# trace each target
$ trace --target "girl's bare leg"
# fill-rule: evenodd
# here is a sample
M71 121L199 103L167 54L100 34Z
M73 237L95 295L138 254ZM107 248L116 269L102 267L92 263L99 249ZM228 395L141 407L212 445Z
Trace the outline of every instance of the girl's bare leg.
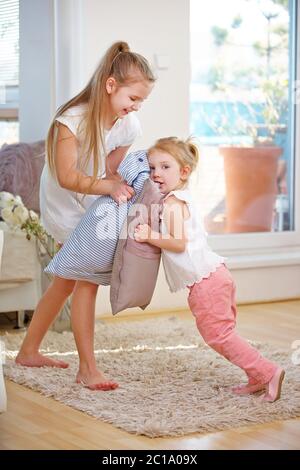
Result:
M94 351L94 335L95 313L95 303L98 286L89 282L83 281L77 281L73 292L71 312L72 328L79 356L79 370L76 377L76 382L81 383L93 390L110 390L118 387L117 383L107 379L102 372L97 369Z
M24 366L35 367L40 367L45 366L65 368L69 365L63 361L54 360L39 353L39 347L47 331L64 304L66 300L72 292L76 281L55 277L52 283L42 297L37 306L31 321L25 338L16 359L16 363Z

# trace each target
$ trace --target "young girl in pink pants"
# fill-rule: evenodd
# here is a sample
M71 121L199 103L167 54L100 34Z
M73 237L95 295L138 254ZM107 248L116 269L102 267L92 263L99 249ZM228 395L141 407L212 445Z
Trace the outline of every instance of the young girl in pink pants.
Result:
M159 184L161 192L165 194L160 233L154 233L148 225L139 225L135 231L135 240L141 243L147 242L162 249L162 257L167 281L172 292L188 287L189 291L188 302L200 333L208 345L231 362L244 370L248 379L248 383L234 387L233 392L240 394L247 394L264 391L263 400L272 402L280 398L281 386L284 376L284 369L263 357L260 353L245 340L238 335L235 328L236 320L235 283L224 262L224 258L211 251L206 240L206 233L193 204L190 192L187 187L190 174L196 167L198 160L198 149L190 140L182 141L174 137L160 139L149 149L148 154L152 180Z

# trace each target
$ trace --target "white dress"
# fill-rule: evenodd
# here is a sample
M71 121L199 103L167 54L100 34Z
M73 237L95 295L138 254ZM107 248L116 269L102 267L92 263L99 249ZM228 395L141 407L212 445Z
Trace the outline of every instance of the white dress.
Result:
M77 225L84 213L100 195L86 195L83 199L81 195L61 187L50 172L46 161L41 177L40 190L40 202L41 218L43 225L48 233L58 242L62 243L66 241L71 233ZM141 135L141 129L139 121L134 113L130 113L121 119L118 119L112 128L104 134L107 154L119 147L123 147L131 145L136 138ZM68 109L63 115L58 117L56 120L67 126L77 139L78 143L78 151L82 151L83 139L83 135L80 131L80 125L84 117L87 106L85 103ZM91 161L85 172L89 176L93 175L92 163ZM100 176L104 177L105 173L102 173Z
M207 234L205 230L199 213L188 189L171 191L165 198L164 201L172 194L177 198L185 202L188 208L190 216L184 223L185 233L187 240L185 252L177 253L162 249L162 258L166 279L171 292L175 292L189 286L206 278L220 266L226 260L212 251L207 243ZM168 234L164 211L161 217L161 234Z

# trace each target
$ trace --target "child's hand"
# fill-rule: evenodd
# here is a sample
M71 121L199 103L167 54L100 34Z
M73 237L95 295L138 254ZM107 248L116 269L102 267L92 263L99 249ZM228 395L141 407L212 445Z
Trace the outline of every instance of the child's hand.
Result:
M119 204L126 202L136 193L134 191L126 182L122 181L112 180L111 182L112 188L110 192L110 196Z
M135 229L134 234L134 238L136 241L141 243L149 241L149 240L151 237L151 229L149 225L147 224L139 224Z

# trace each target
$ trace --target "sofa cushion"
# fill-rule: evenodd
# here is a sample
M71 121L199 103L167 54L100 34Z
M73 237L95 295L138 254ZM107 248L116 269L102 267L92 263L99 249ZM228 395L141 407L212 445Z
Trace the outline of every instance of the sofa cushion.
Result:
M45 160L45 141L39 141L34 143L28 143L4 144L0 150L0 191L6 191L15 194L20 195L26 207L40 213L39 198L39 192L40 178Z

